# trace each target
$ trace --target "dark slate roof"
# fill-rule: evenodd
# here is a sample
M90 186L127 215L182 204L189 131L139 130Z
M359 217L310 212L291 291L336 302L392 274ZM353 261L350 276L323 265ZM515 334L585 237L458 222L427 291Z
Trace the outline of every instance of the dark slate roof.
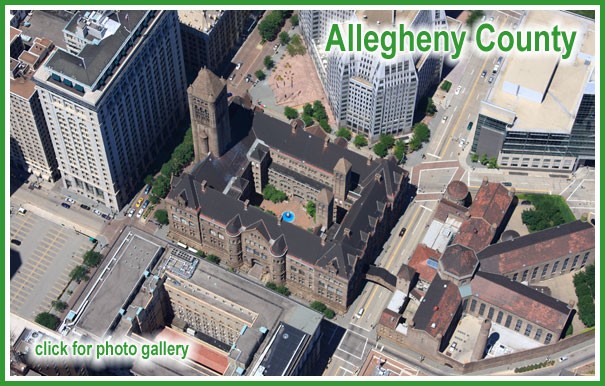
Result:
M453 321L455 315L461 303L461 297L457 286L447 280L443 280L437 275L433 280L426 294L420 304L413 318L414 324L414 328L424 330L435 338L439 333L443 337Z
M512 314L520 317L535 325L540 326L555 332L560 331L564 328L571 311L567 304L533 289L518 282L509 279L503 276L479 271L475 275L471 282L472 296L485 302L500 308Z
M57 50L47 61L46 66L53 72L66 75L80 83L91 86L97 81L105 68L119 53L120 47L130 38L131 34L135 27L145 16L150 11L142 10L122 10L116 11L120 16L121 25L114 34L107 37L102 40L97 44L89 44L85 46L78 56L61 49ZM79 17L88 11L79 11L65 28L69 30L75 29L74 25ZM116 21L118 20L116 12L109 17ZM129 19L124 18L127 13Z
M340 158L344 158L352 164L352 190L358 182L373 174L379 167L375 161L367 165L367 158L357 153L332 143L324 144L324 139L313 135L303 130L296 130L293 134L290 123L280 121L262 113L255 113L252 129L256 137L264 142L270 147L306 163L312 165L329 173L333 173L334 168Z
M358 252L352 248L328 241L322 246L320 237L289 223L283 221L278 225L278 218L251 205L244 209L244 203L208 187L204 193L199 188L197 194L200 210L200 215L209 220L217 222L228 229L230 234L237 234L236 229L240 231L255 229L272 245L271 252L275 255L283 255L285 251L290 256L297 258L320 267L337 270L339 276L347 278L351 277Z
M397 274L397 278L399 278L405 280L410 281L414 278L416 274L416 270L412 267L408 265L404 264L403 263L400 269Z
M557 257L577 253L595 248L595 229L590 223L578 220L524 236L494 244L484 249L477 255L480 260L480 270L488 272L504 274L522 269L527 266L538 265Z
M367 275L375 276L379 277L385 281L387 283L395 287L397 282L397 277L389 272L384 268L371 265L368 270Z
M444 252L439 261L439 263L446 272L460 279L471 276L476 270L478 263L477 257L474 251L469 248L456 244L454 244L447 247Z
M311 187L318 191L320 191L325 188L330 188L320 182L313 179L309 177L303 175L293 170L287 168L276 163L271 163L270 168L278 173L282 174Z
M260 365L265 369L261 372L263 376L284 376L289 374L293 367L297 363L295 359L303 353L301 351L305 349L305 342L309 340L310 336L302 331L291 326L285 323L281 323L274 336Z

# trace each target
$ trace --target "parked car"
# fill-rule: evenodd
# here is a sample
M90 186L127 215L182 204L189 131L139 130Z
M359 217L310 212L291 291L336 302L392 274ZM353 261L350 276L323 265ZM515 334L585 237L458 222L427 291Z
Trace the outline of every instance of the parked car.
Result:
M101 213L98 209L94 209L93 212L95 214L100 216L102 215L102 211Z
M103 214L102 212L101 217L107 220L110 220L111 218L110 216L104 213Z
M521 203L521 205L531 205L531 201L527 200L523 200Z
M147 184L144 191L144 195L145 193L146 195L150 193L152 186L148 184L148 186Z
M71 206L68 204L64 202L60 204L62 205L61 206L67 209L69 209Z
M228 79L229 81L233 81L233 80L235 76L235 74L231 74Z
M494 77L492 76L490 76L488 80L489 85L490 84L493 83Z
M402 237L403 237L406 231L406 230L405 226L404 229L403 227L399 233L399 236Z
M146 209L148 206L150 202L149 200L145 200L142 206L143 209Z
M21 245L21 241L17 239L11 239L11 243L15 245L19 246Z
M471 122L473 121L469 122L466 129L469 131L471 130L473 126L473 122Z
M73 204L75 203L75 200L69 197L66 197L65 200L67 202Z
M487 76L487 72L485 69L481 74L481 78L485 78L486 74Z
M132 208L128 211L128 217L132 217L135 212L135 210L136 209Z
M243 63L242 62L238 62L236 65L235 69L238 70L240 69Z
M19 207L18 212L18 214L23 215L25 215L27 212L27 210L22 207Z
M141 217L144 211L144 209L142 208L137 212L136 217L139 218Z
M90 210L91 208L90 206L83 204L81 204L80 207L85 210Z
M139 208L143 202L144 200L143 196L142 198L141 196L136 203L135 206L135 207Z
M510 182L502 182L503 187L504 186L511 187L512 185L512 183Z
M467 141L463 138L461 138L459 142L459 147L462 147L460 148L464 147L464 146L466 142Z
M361 317L363 314L365 310L364 308L360 308L356 315L358 317L356 318L361 318Z
M567 356L563 356L559 358L559 362L562 362L567 360L568 358Z
M448 116L443 116L442 121L442 122L446 122L448 118Z

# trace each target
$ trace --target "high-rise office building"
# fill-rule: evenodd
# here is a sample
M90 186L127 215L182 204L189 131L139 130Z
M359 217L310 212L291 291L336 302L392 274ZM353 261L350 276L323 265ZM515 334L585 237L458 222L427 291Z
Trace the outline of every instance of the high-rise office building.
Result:
M345 53L337 51L323 52L331 23L351 22L364 24L365 28L378 30L404 24L407 29L442 30L447 29L445 12L437 10L425 11L385 11L301 10L300 14L301 28L338 125L351 128L354 132L366 135L372 141L376 140L380 134L402 135L411 131L415 108L419 102L440 79L443 65L443 54L427 53L423 54L401 53L390 60L386 60L376 54L365 52Z
M558 12L553 19L551 12L530 11L524 21L523 28L540 29L557 24L570 30L578 31L574 51L569 59L561 59L559 54L554 53L531 56L524 54L512 54L505 58L501 72L485 100L481 102L472 149L477 154L497 158L499 167L570 172L583 165L594 165L595 159L595 33L593 21L567 12Z
M194 77L203 66L217 73L220 72L220 66L227 58L242 36L246 20L251 11L248 10L179 10L178 15L181 27L184 60L187 74Z
M115 211L120 210L130 199L164 144L187 115L186 84L177 11L122 10L118 11L78 11L62 30L67 49L58 48L36 73L34 79L37 85L63 180L64 186L103 204Z
M53 42L47 39L35 38L29 50L24 50L21 37L21 31L11 27L11 51L16 57L10 57L10 153L11 165L15 166L47 181L54 181L59 175L55 155L39 97L32 79L34 72L45 59L54 47Z

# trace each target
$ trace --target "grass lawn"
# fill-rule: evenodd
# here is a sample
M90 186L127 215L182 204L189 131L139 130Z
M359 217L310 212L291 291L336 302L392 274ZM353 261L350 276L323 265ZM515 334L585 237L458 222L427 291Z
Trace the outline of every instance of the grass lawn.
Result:
M526 210L522 214L523 223L527 225L530 232L534 232L577 220L562 196L556 195L532 194L526 194L522 193L517 195L519 200L529 200L535 208Z

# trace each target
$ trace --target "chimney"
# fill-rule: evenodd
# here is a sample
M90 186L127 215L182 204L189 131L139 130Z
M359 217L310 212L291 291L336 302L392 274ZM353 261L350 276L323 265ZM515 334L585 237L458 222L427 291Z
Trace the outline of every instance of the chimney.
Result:
M489 181L488 182L488 177L486 176L484 176L482 181L482 185L486 185Z
M509 190L508 188L509 192L508 193L509 197L513 197L515 195L516 191L517 190L513 187L512 186Z
M277 221L277 225L280 226L281 226L282 220L282 215L278 215Z
M244 202L244 210L247 210L249 205L249 199L246 199Z
M322 233L320 237L320 240L321 246L325 246L326 245L326 241L327 237L326 233Z
M296 133L297 129L297 120L292 120L291 123L291 131L294 135Z
M351 230L349 228L345 228L344 230L344 234L346 237L350 237L351 235Z
M367 160L367 164L369 167L372 163L372 156L370 156L372 155L368 156Z
M208 181L204 180L201 182L201 186L202 192L206 192L207 182Z
M324 144L323 148L326 149L328 146L329 141L330 143L330 139L327 135L324 140Z
M377 182L381 182L382 180L382 174L380 173L375 173L375 179Z

